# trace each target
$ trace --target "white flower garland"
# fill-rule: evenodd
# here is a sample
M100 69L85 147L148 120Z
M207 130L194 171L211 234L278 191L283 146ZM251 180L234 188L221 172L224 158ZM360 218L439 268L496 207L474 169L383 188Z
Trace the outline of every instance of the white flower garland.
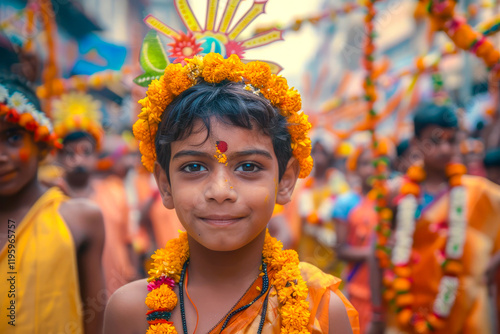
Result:
M413 195L409 194L404 197L398 207L397 220L397 225L395 235L396 241L392 253L392 261L395 266L408 264L410 260L413 244L413 236L416 224L417 198ZM457 186L452 188L450 192L450 202L448 216L449 232L446 247L446 259L459 259L462 257L466 233L466 211L467 195L465 187L461 186ZM444 318L449 316L451 309L454 304L459 284L459 278L451 276L443 276L440 281L438 294L434 302L433 310L435 314Z

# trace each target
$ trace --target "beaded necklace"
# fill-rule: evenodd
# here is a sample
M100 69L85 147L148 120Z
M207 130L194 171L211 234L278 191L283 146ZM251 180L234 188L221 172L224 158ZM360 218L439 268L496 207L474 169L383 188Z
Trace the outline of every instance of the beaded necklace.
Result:
M262 265L263 283L260 294L251 302L231 312L226 318L221 330L225 329L232 317L248 308L260 298L266 294L262 310L258 333L262 331L264 325L270 285L276 288L280 305L279 313L281 317L281 333L306 333L310 315L309 303L306 299L308 294L308 288L300 273L298 255L294 250L283 250L281 242L270 236L267 230L263 250L263 261ZM157 250L153 256L153 269L149 270L148 288L149 292L146 301L148 307L147 318L149 325L148 334L177 334L175 327L170 321L171 313L178 301L177 296L173 290L175 284L179 284L179 299L181 307L181 313L183 333L187 334L187 328L185 315L184 302L183 284L189 259L189 248L187 240L187 233L183 232L177 239L170 240L164 249ZM276 273L270 279L267 274L268 269Z

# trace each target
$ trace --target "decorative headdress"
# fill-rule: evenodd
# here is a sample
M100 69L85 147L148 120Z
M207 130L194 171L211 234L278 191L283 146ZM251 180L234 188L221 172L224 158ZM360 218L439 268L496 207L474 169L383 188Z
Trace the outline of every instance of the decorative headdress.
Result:
M103 135L103 131L101 121L100 102L92 98L91 96L81 92L72 92L67 94L62 95L59 100L54 101L53 106L53 111L54 129L59 138L64 138L74 132L84 132L90 134L95 140L99 148Z
M57 139L57 136L54 132L52 124L45 114L41 111L37 110L33 104L29 102L25 95L20 92L16 91L12 93L3 85L0 85L0 116L5 116L6 121L17 124L29 131L33 132L35 137L35 141L41 141L46 143L53 147L60 147L60 144Z
M154 141L162 115L168 105L185 90L197 84L199 78L209 83L219 83L225 80L244 83L244 88L265 97L287 119L289 132L291 136L293 156L300 162L300 178L306 177L312 169L311 142L307 134L311 126L301 108L301 96L294 88L289 88L286 79L276 74L282 69L274 63L257 61L240 61L245 49L255 48L282 39L280 30L273 29L246 40L236 41L236 39L249 23L264 11L266 1L255 1L250 9L229 32L228 27L241 0L230 1L225 9L219 27L215 30L215 21L218 1L209 1L205 30L201 28L189 5L186 0L175 0L176 9L188 30L187 35L176 31L149 14L145 19L146 24L173 40L171 53L174 58L171 65L156 33L153 29L146 35L142 49L140 62L145 72L134 80L137 84L148 87L147 96L139 101L142 106L142 111L139 115L139 119L133 126L134 135L140 141L139 148L142 155L142 162L148 171L152 172L156 156Z

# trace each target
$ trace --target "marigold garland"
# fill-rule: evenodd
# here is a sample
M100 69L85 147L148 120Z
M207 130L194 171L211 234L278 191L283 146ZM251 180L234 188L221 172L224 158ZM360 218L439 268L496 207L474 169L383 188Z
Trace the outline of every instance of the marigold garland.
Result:
M462 256L465 239L466 218L465 209L466 194L461 182L461 176L466 173L466 168L463 164L453 163L445 167L451 189L450 194L450 206L448 216L449 232L445 248L446 260L442 263L443 275L440 282L439 291L433 305L433 310L427 315L412 311L412 306L415 298L411 293L412 282L411 277L412 270L410 264L413 241L413 235L416 222L417 198L421 195L420 184L426 177L425 172L421 166L414 165L409 168L406 175L407 180L401 187L402 198L398 208L396 242L392 251L392 273L384 277L384 284L386 288L384 296L397 310L397 321L402 328L411 327L418 333L425 334L444 327L447 318L454 303L459 284L458 276L462 273L463 267L460 261Z
M196 84L199 77L210 83L219 83L225 80L236 82L242 82L256 89L254 93L261 94L275 106L288 121L288 128L292 138L292 148L293 154L300 164L300 178L306 177L312 169L313 161L310 155L311 149L311 142L307 134L311 126L305 114L301 112L301 101L300 94L292 88L290 89L285 78L271 73L269 65L257 61L243 64L235 53L225 60L219 53L209 53L204 57L196 56L191 59L184 59L186 65L178 64L169 64L165 70L164 74L160 79L152 81L148 88L147 96L139 101L142 107L139 119L133 126L134 135L140 142L141 160L147 169L152 173L156 155L154 140L164 110L179 94Z
M310 316L308 297L308 288L300 273L298 253L292 250L284 250L281 242L274 238L272 238L267 230L262 254L264 263L268 264L268 272L275 272L269 284L276 288L278 300L281 306L279 310L281 318L281 334L294 333L303 334L308 333L307 328ZM147 320L150 325L147 334L161 334L165 333L172 334L177 333L173 323L166 320L170 318L170 313L177 304L177 297L173 291L173 287L170 283L170 278L178 285L183 265L189 259L189 248L186 232L182 232L177 239L170 240L163 249L158 249L152 257L153 261L148 280L148 290L152 288L146 299L146 303L150 310L147 314L152 320Z

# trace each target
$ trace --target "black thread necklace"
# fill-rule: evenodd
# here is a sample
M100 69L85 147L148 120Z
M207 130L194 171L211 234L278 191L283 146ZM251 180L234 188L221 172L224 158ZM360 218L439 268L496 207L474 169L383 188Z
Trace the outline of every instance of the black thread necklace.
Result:
M225 329L228 323L233 316L249 307L253 304L267 292L269 288L269 281L267 273L267 266L265 262L262 262L263 282L261 292L254 300L247 304L230 313L227 317L222 327L221 326L220 334ZM183 292L185 275L187 267L189 260L184 263L181 274L179 284L179 297L183 330L183 334L188 334L186 318L185 312ZM263 307L262 309L260 322L257 334L261 334L263 327L267 310L268 294L264 301Z

